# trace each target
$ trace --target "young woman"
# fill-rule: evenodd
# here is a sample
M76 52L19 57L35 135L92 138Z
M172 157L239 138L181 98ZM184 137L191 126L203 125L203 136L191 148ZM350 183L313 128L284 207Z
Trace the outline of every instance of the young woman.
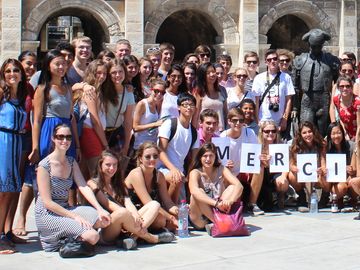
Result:
M288 177L289 182L293 187L299 196L298 201L299 211L303 212L308 211L306 199L306 195L304 189L305 185L303 183L299 183L297 179L297 174L299 170L297 166L297 162L296 157L297 154L305 154L314 153L317 155L318 165L317 173L318 175L318 181L317 185L322 188L323 192L329 192L330 188L330 184L326 182L325 177L325 170L326 164L325 159L326 147L326 143L316 128L311 122L305 121L299 125L299 129L297 134L293 141L292 145L290 149L290 171Z
M251 99L246 98L242 100L239 105L240 110L242 110L244 115L244 120L247 127L252 129L255 133L257 136L259 132L259 127L256 121L256 117L255 113L256 107L255 102Z
M52 133L55 126L61 123L64 123L72 127L73 138L68 154L73 157L80 157L80 146L75 118L71 117L73 111L72 96L72 91L70 87L64 83L63 79L66 73L67 65L63 55L59 50L54 49L49 51L45 57L42 70L40 77L40 85L37 87L34 98L34 121L32 133L32 151L29 157L30 161L34 164L49 154L50 152Z
M109 63L112 60L116 58L114 53L111 51L106 49L102 51L98 54L97 59L101 60L105 63Z
M245 87L248 76L247 70L244 68L237 68L234 73L233 76L235 83L236 83L235 87L227 89L227 93L228 95L227 100L228 110L235 107L239 106L240 102L245 99L250 99L254 101L255 103L255 96L254 92L249 91L245 90ZM257 115L257 113L254 114Z
M352 158L355 146L355 143L352 141L344 139L346 135L342 126L339 122L334 122L329 125L327 132L327 153L346 154L346 162L347 168L346 166L347 175L349 179L356 176L356 169L352 165ZM331 183L331 192L337 195L339 210L343 207L342 197L347 193L348 185L346 182L341 182L339 183Z
M94 192L101 205L111 213L111 221L110 225L102 231L102 242L109 243L115 242L123 232L125 230L132 234L135 238L128 238L121 242L125 249L134 249L136 245L135 237L139 237L150 243L162 243L174 241L176 236L169 232L165 232L158 235L150 234L147 229L154 221L159 211L160 206L158 202L150 200L137 210L129 197L122 175L120 168L121 164L115 153L109 150L105 150L102 154L97 167L97 171L95 177L87 182Z
M262 151L260 157L261 165L259 174L253 174L251 183L253 187L251 191L249 202L254 208L260 205L260 208L266 211L271 211L273 208L273 200L272 195L274 191L278 193L277 199L280 208L284 208L284 193L288 190L289 184L287 178L288 173L270 173L269 168L269 164L271 157L269 154L269 145L280 143L280 137L279 130L275 122L271 120L267 120L260 123L260 128L258 138L259 142L262 146Z
M156 169L156 166L160 152L155 142L148 142L148 141L141 144L136 154L137 162L138 167L131 171L125 180L126 187L128 188L130 198L137 208L141 207L152 201L156 201L160 203L160 207L156 218L150 228L158 229L163 228L175 229L177 226L177 221L176 217L178 213L178 208L174 202L171 199L167 191L167 184L163 174Z
M187 91L185 78L184 73L180 65L174 64L170 69L167 74L167 85L166 92L163 99L161 110L160 118L169 117L173 118L177 118L179 115L177 104L178 95Z
M106 130L109 147L115 149L125 156L128 152L130 143L132 126L132 117L135 104L134 97L131 86L127 84L125 80L126 76L126 66L122 60L115 59L110 62L108 67L109 73L101 88L102 90L106 114L106 123L107 127Z
M79 107L79 118L83 118L82 123L80 141L80 145L82 156L82 162L84 166L82 169L83 175L88 178L92 175L92 171L96 166L98 160L103 149L109 148L104 131L106 127L106 120L105 107L100 89L107 77L108 70L106 64L101 60L93 60L87 67L84 78L83 83L78 83L73 86L73 90L80 89L80 99L78 103Z
M142 89L141 80L139 71L140 65L138 59L133 55L125 55L123 58L126 68L126 77L125 81L131 85L132 85L134 94L135 102L137 102L141 100L146 97L146 96Z
M27 80L28 82L35 73L37 69L36 67L37 63L37 57L35 53L27 50L25 51L24 51L19 55L18 59L21 63L24 68L26 75Z
M12 228L16 207L16 203L21 190L22 182L19 167L22 148L22 144L21 133L24 128L26 119L25 104L25 100L28 93L26 85L27 83L25 72L20 62L14 59L6 59L1 67L0 72L1 85L0 92L0 147L2 151L0 158L1 169L0 170L0 254L11 254L16 252L14 243L18 238L12 232Z
M229 169L221 165L217 155L216 145L209 143L205 143L199 150L196 155L195 160L189 175L190 205L190 219L197 229L204 228L207 222L203 217L205 217L212 222L214 222L212 208L214 207L224 212L230 211L232 204L240 198L243 188L238 179L233 175Z
M196 87L194 92L197 102L196 101L197 107L192 122L195 127L197 127L199 123L199 116L201 112L205 109L212 109L218 113L219 117L219 131L225 130L225 117L227 114L227 104L226 100L222 94L219 87L215 69L213 65L209 62L200 65L197 72L196 83Z
M150 59L146 57L142 57L139 61L140 68L139 69L140 79L141 85L141 89L145 97L147 97L149 96L151 92L150 78L152 74L153 66L152 68L152 63Z
M357 111L360 107L360 97L353 94L353 82L350 78L346 77L339 77L337 81L337 87L340 91L340 94L333 97L333 102L336 109L338 113L341 125L343 126L346 134L346 138L351 140L355 140L357 130L356 119L357 115Z
M193 53L188 53L190 54L185 55L183 62L183 65L187 64L191 64L190 63L197 65L196 66L197 69L200 63L200 60L197 54Z
M99 235L96 229L107 227L110 223L110 214L100 206L91 190L87 185L80 171L78 164L71 156L67 156L66 153L70 146L73 137L70 128L65 124L59 124L54 129L52 137L52 142L54 150L39 163L37 174L37 178L39 193L35 208L35 219L37 227L39 231L40 239L43 249L48 252L53 251L57 251L61 245L61 239L68 237L78 238L95 246L99 239ZM82 194L94 208L87 206L69 207L68 202L69 191L74 181Z
M197 69L196 65L192 63L187 63L183 65L183 69L185 77L187 89L189 93L192 93L195 86L196 71Z
M160 79L154 79L151 83L152 86L150 95L146 98L137 103L135 108L133 120L133 128L135 140L134 142L133 149L137 150L142 143L148 141L156 142L157 138L157 128L163 123L165 119L159 119L159 114L161 106L165 92L165 82Z

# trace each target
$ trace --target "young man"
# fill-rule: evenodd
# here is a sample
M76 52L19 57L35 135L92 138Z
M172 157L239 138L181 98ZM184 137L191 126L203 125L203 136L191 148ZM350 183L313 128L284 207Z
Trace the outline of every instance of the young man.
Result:
M241 154L242 144L245 143L250 143L257 144L258 142L257 138L253 130L249 128L245 127L245 119L243 111L238 108L232 108L228 113L227 117L230 128L224 131L220 135L220 137L228 137L230 140L230 147L229 152L230 156L230 160L228 160L227 166L232 172L240 181L244 187L244 196L243 200L247 203L253 194L253 190L261 190L257 187L262 183L251 182L252 174L240 173ZM254 215L260 215L265 213L255 204L257 203L253 203L248 205L248 210Z
M194 52L198 57L200 61L200 64L206 63L211 61L211 50L209 46L202 44L195 48Z
M160 66L158 69L158 73L161 78L165 81L166 81L167 74L170 69L174 59L175 49L174 45L173 45L169 43L163 43L161 44L160 45L161 57L161 61Z
M248 51L244 56L244 68L245 66L248 72L248 78L246 82L245 89L247 91L251 91L252 89L252 85L255 77L258 73L257 71L259 64L259 58L257 53L253 51Z
M158 71L158 70L160 66L161 60L161 56L162 54L159 47L152 47L154 48L149 48L146 53L146 57L147 57L151 60L153 67L153 77L157 78L159 76Z
M198 130L198 134L200 145L201 146L207 142L211 142L212 137L217 137L219 136L215 133L218 131L219 117L217 113L214 110L210 109L206 109L201 112L200 117L200 126Z
M87 67L87 65L92 54L92 41L89 37L83 36L82 37L76 38L72 41L72 45L75 47L75 58L72 64L69 68L67 72L67 80L68 84L72 86L74 84L82 81L85 74L85 71Z
M191 151L193 156L195 151L199 146L199 140L195 129L191 124L191 120L195 110L196 102L195 98L191 95L187 93L183 93L178 96L177 104L179 112L179 116L176 120L176 126L175 131L172 122L175 120L169 119L167 120L160 126L158 136L158 143L161 151L160 156L161 164L159 165L159 169L164 175L166 180L169 184L169 193L175 203L177 204L182 184L185 180L184 161L189 152Z
M257 94L256 103L259 109L259 121L264 120L274 120L280 128L280 131L285 131L287 127L287 121L290 116L291 110L291 96L295 94L295 92L291 78L287 73L284 73L279 70L279 65L277 52L273 49L268 49L265 54L265 60L267 67L267 71L256 76L251 90Z
M130 55L131 53L131 46L130 42L126 39L119 39L121 40L117 41L115 49L115 54L118 59L124 59L122 58L126 55Z
M220 85L226 88L233 87L235 87L236 83L233 78L232 73L231 75L230 71L232 64L232 60L231 56L226 54L222 54L217 57L217 63L221 64L224 70L224 74L222 79L221 82L219 82Z

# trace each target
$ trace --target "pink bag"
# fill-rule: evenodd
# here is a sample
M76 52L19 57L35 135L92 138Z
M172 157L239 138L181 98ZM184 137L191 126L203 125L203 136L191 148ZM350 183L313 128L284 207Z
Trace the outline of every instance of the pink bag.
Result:
M214 224L211 230L211 234L213 237L236 236L246 236L250 235L250 233L246 226L245 221L242 215L243 205L242 201L238 201L233 204L229 213L224 213L213 207L214 220Z

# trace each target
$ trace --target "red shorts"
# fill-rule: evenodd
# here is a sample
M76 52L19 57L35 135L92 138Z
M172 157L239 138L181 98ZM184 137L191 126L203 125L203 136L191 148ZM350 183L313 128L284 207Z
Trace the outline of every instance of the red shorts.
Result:
M80 138L80 146L82 155L85 159L89 159L91 158L100 156L101 152L103 151L103 147L101 142L94 130L94 129L90 128L86 128L84 127L82 131L82 134Z

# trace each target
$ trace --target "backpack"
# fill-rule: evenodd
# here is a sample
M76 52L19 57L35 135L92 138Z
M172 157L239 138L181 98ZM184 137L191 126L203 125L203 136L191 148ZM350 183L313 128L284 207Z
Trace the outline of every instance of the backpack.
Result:
M175 134L177 129L177 118L171 118L171 124L170 133L169 142L171 141ZM196 141L197 137L197 131L194 126L190 123L191 129L192 140L191 143L189 150L189 151L191 150L193 146Z

